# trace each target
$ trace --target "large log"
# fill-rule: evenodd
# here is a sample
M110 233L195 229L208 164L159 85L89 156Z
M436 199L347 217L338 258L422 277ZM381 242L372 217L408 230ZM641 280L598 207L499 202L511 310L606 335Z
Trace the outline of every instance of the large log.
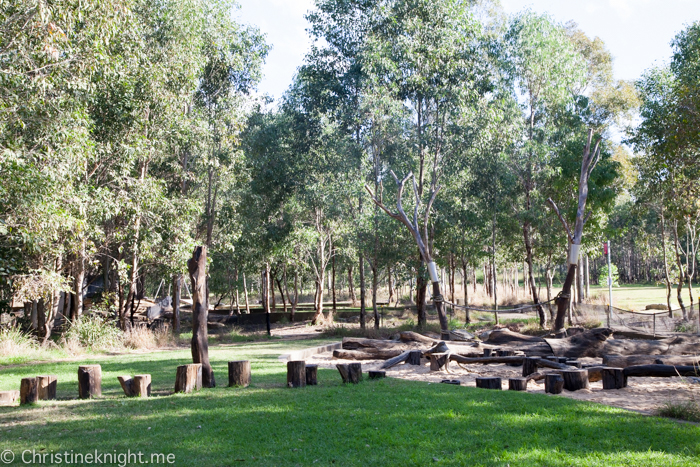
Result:
M545 342L543 338L535 336L530 336L514 332L506 328L493 330L486 341L486 343L494 345L507 344L530 343L540 343Z
M554 356L563 357L577 358L584 357L599 357L606 342L612 334L612 329L608 328L596 328L573 336L561 339L554 339L548 338L544 340L550 347Z
M429 355L437 353L445 353L450 351L449 347L447 345L444 341L437 342L434 346L427 350L423 351L423 355Z
M437 343L438 341L429 337L410 331L399 332L401 342L415 342L431 346Z
M684 355L697 356L700 351L700 339L696 336L675 336L668 338L655 341L651 340L609 339L602 348L600 354L595 356L601 357L605 355L620 355L624 356L641 355L660 355L679 356Z
M333 352L333 358L352 360L386 360L400 355L405 352L401 350L389 350L366 348L363 350L355 350L335 349Z
M686 376L700 376L700 371L697 367L691 366L678 366L653 364L651 365L631 366L623 369L625 377L663 377Z
M501 378L497 377L477 377L475 381L476 381L476 388L490 389L501 390L502 386Z
M627 379L622 368L612 368L605 368L601 370L602 375L603 389L608 390L615 389L619 389L623 388L627 386Z
M420 347L420 345L413 343L406 343L387 340L344 337L342 343L342 349L347 350L364 350L362 351L371 350L397 350L401 351Z
M97 397L101 397L101 380L102 374L100 365L84 365L78 367L78 375L79 397L82 399Z
M198 390L202 388L202 364L196 363L198 364L190 364L178 366L176 372L176 378L174 390L176 392L190 393L195 390Z
M625 368L631 366L658 364L672 365L677 366L700 366L700 356L658 355L629 355L625 356L619 355L605 355L603 358L603 365L612 367Z
M456 354L450 354L450 360L465 364L514 364L521 365L526 357L522 356L508 356L500 357L496 356L488 357L478 357L474 358L466 357Z
M251 368L250 361L246 360L240 361L232 361L228 362L228 371L229 387L248 387L251 380Z
M41 375L37 376L38 396L39 400L56 400L57 380L57 375Z
M38 402L38 389L37 378L22 378L20 388L20 405L30 404Z

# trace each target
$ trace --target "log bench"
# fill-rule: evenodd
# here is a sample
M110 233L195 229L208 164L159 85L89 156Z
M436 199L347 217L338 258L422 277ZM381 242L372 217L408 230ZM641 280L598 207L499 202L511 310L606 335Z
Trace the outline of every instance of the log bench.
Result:
M344 383L348 383L357 384L362 380L362 372L361 363L352 363L348 364L340 364L336 365L339 372Z
M174 391L176 393L182 392L183 393L189 393L202 388L202 364L196 363L198 364L190 364L178 366L176 372L176 377Z
M251 368L250 361L246 360L240 361L232 361L228 362L228 371L229 387L248 387L251 381Z
M78 382L79 398L84 399L92 398L101 396L101 382L102 376L101 367L98 363L97 365L87 365L79 366L78 371Z
M135 375L133 378L129 376L118 376L118 380L124 392L127 397L137 397L146 398L151 396L151 374L144 374L142 375Z

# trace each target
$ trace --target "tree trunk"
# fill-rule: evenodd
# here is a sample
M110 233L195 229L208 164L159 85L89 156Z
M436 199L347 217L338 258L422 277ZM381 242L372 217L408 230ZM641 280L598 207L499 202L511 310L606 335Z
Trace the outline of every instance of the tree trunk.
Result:
M299 291L298 286L298 272L295 268L294 279L294 299L292 305L291 312L290 321L294 322L294 317L298 302Z
M172 278L172 287L173 291L172 300L172 308L173 310L172 321L173 333L180 333L180 306L181 294L182 274L174 274Z
M416 279L416 295L417 317L417 323L419 328L425 328L427 325L427 315L425 307L427 288L427 281L424 276L425 272L425 267L422 261L419 261L418 266L418 273Z
M378 277L378 273L376 263L377 259L376 256L371 264L372 282L372 306L374 318L374 328L379 330L379 315L377 301Z
M332 311L334 314L337 310L336 284L336 253L334 245L331 251L332 257L331 262L332 260L331 271L331 280L332 302Z
M74 281L73 284L74 296L72 304L71 318L74 323L83 314L83 284L85 277L86 245L86 241L82 238L78 252L78 256L73 266Z
M679 245L677 224L677 220L674 220L674 225L673 229L674 237L674 244L677 266L679 270L679 274L677 290L677 299L682 312L682 317L684 321L688 320L687 310L686 309L683 302L682 295L683 282L685 274L681 257L679 250Z
M577 284L577 303L581 304L583 301L583 281L582 260L581 255L579 255L577 266L576 274Z
M353 281L353 269L352 265L349 265L347 269L348 271L348 284L349 298L351 302L351 307L355 307L357 306L357 302Z
M539 299L533 273L533 264L532 245L530 235L530 226L529 222L524 222L523 231L526 254L526 260L528 275L528 282L531 292L533 300L537 310L541 327L545 327L547 323L547 318L542 307L539 302ZM562 316L562 326L563 324L563 314ZM571 280L573 282L573 276Z
M661 234L662 240L663 260L665 276L666 292L668 309L669 313L669 317L673 318L673 313L670 300L671 294L671 284L670 273L667 256L667 250L665 230L665 218L663 206L663 199L661 205Z
M463 286L464 302L465 307L469 306L468 305L468 289L467 270L467 266L463 257L462 259L463 281L464 282ZM471 323L470 314L470 310L467 308L465 308L465 321L467 324Z
M271 334L270 311L270 267L268 262L266 262L262 274L261 287L261 291L263 310L265 314L266 322L266 328L268 336L272 335Z
M395 294L393 284L393 280L391 266L387 267L388 290L389 293L388 306L391 306L392 302L392 301L395 297ZM398 298L396 298L396 304L398 304Z
M211 388L215 387L215 382L213 370L209 362L208 349L208 331L207 327L208 309L207 260L207 246L199 246L195 248L192 257L188 261L188 270L192 287L191 291L193 300L192 311L193 334L191 342L191 350L193 359L193 363L202 365L202 384L204 387Z
M277 282L278 289L280 293L283 306L283 310L286 314L287 308L287 303L285 299L285 296L283 288L281 282L278 278L275 278L276 284Z
M360 252L359 259L359 270L360 292L360 325L361 329L366 329L366 299L365 278L364 259L364 255Z
M587 253L585 256L585 297L586 299L590 299L590 275L589 260L589 256Z
M251 312L249 303L248 288L247 290L246 276L245 272L243 272L243 276L244 296L246 312L248 314L252 313Z

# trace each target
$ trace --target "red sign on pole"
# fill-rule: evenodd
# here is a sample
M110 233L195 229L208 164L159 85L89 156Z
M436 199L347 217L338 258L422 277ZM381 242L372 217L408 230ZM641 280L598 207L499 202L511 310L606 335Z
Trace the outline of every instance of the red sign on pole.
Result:
M608 243L606 242L603 243L604 251L604 255L608 255Z

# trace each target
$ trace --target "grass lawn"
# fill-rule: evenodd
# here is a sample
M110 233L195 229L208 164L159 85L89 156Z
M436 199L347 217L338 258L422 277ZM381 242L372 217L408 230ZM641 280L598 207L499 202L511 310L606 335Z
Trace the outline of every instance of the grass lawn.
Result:
M45 453L133 452L141 451L148 462L152 453L175 454L175 465L212 466L249 465L398 465L402 466L435 465L553 466L670 465L697 466L700 462L700 427L559 397L384 379L343 386L336 371L319 370L319 386L300 389L285 388L285 364L276 359L281 352L321 344L317 341L272 341L213 347L210 352L219 387L187 395L170 395L177 365L189 362L188 350L93 357L77 362L61 362L0 368L0 389L18 389L21 377L50 373L59 375L58 400L29 407L0 407L0 450L14 450L16 464L21 464L21 454L25 449ZM101 363L103 371L103 398L89 401L77 401L77 363ZM148 400L126 399L122 394L116 378L119 374L152 373L154 396ZM226 361L245 358L252 362L253 384L247 389L226 388Z

